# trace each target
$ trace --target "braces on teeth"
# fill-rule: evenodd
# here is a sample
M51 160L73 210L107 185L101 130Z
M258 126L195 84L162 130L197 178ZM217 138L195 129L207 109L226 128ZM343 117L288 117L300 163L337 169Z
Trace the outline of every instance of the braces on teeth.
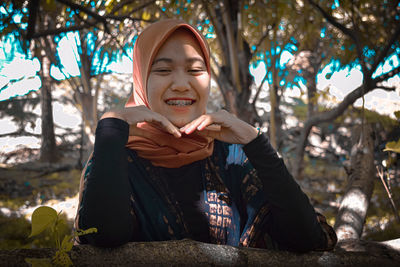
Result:
M190 105L194 102L190 100L169 100L171 101L167 101L168 106L169 105L182 106L184 106Z

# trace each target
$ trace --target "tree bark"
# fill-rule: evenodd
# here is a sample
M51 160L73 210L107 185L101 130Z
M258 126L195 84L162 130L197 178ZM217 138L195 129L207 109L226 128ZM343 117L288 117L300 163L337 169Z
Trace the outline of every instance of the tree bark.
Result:
M51 63L49 59L45 56L40 56L41 60L41 65L40 75L42 83L42 86L40 90L41 108L41 127L42 131L41 140L40 156L40 160L44 162L56 162L58 158L55 138L53 117L52 102L51 86L50 67Z
M260 249L232 247L232 246L208 244L189 240L181 240L179 241L145 242L131 243L112 249L97 248L87 245L76 246L69 254L74 266L192 266L386 266L398 266L400 259L400 252L389 246L378 242L347 242L343 248L333 252L312 252L305 254L292 253L284 251L276 251ZM55 249L21 249L9 251L0 249L0 266L28 266L24 258L51 258L55 253Z
M301 180L304 166L304 151L308 141L308 137L312 128L312 124L308 123L308 120L303 127L300 132L299 140L298 140L295 152L293 163L291 164L292 168L292 173L293 177L297 180Z
M349 239L360 239L365 221L366 215L374 186L374 160L373 156L374 152L373 131L371 125L367 124L363 126L357 126L353 132L351 157L350 160L351 164L348 179L348 186L341 203L334 227L339 241Z
M322 60L320 51L321 45L320 41L316 41L313 47L308 50L301 51L294 59L290 64L291 69L297 72L301 69L303 73L302 75L306 80L308 85L307 88L307 119L300 133L299 139L296 147L295 156L292 165L293 174L296 179L302 179L301 175L303 170L304 156L304 150L307 145L308 137L312 129L313 124L309 123L311 118L317 114L317 108L316 99L315 99L317 91L316 86L316 79L317 75L321 68L321 64Z
M217 39L221 48L221 63L214 62L218 70L214 75L225 101L225 108L230 112L236 115L241 119L252 124L259 121L258 115L249 103L251 92L251 86L253 82L253 78L249 71L249 63L252 57L249 45L245 39L241 35L241 25L239 19L241 10L240 1L234 0L226 0L218 4L212 5L206 1L203 1L206 11L215 28Z

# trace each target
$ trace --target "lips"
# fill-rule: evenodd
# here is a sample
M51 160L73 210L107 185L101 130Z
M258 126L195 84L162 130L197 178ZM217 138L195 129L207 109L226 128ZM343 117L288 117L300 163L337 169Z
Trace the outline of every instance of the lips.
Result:
M189 106L195 103L196 101L194 99L188 98L169 98L165 100L165 102L166 104L172 106Z

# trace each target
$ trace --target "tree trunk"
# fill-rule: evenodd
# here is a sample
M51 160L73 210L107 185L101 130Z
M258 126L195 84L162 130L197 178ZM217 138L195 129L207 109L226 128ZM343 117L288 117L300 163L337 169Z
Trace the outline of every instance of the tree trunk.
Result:
M400 252L390 245L369 241L347 242L344 247L332 252L311 252L303 254L289 252L228 246L203 243L190 240L181 240L177 241L145 242L130 243L114 249L98 248L87 245L75 246L69 254L74 266L386 266L398 266L400 259ZM17 250L0 250L0 266L28 266L24 259L28 258L51 258L55 253L55 249L19 249Z
M292 173L293 177L297 180L301 180L302 178L304 159L304 154L305 148L307 144L309 134L312 128L311 124L306 122L306 123L300 132L299 140L298 140L293 161L291 165L292 167Z
M41 56L41 68L40 75L42 83L42 86L40 90L41 106L41 124L42 132L41 141L40 156L40 160L44 162L56 162L58 158L54 130L53 114L52 105L51 85L50 68L50 61L46 56Z
M370 200L372 195L374 184L374 159L373 157L374 151L373 132L371 124L368 124L363 126L365 127L358 126L353 130L352 147L350 162L351 163L348 179L348 185L338 212L334 228L336 231L339 241L349 239L359 239L361 236Z
M83 167L86 163L86 162L94 147L95 131L97 124L97 112L93 112L98 110L93 107L96 106L97 108L97 100L93 95L78 92L76 99L80 108L82 121L81 128L82 126L81 135L80 162L78 163Z
M241 31L241 21L239 20L241 9L240 1L234 0L227 0L212 4L204 3L209 17L214 27L217 34L217 39L221 48L221 63L214 62L219 73L213 73L224 98L226 109L248 123L253 124L259 120L258 115L249 103L251 92L251 86L253 82L253 78L249 71L249 63L252 57L249 45L243 37Z

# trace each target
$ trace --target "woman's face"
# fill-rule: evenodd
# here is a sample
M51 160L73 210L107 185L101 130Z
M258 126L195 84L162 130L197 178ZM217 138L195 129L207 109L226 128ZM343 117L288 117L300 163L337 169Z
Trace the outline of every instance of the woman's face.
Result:
M147 96L150 109L163 115L177 127L183 126L205 113L209 92L210 76L207 70L202 51L196 39L188 30L177 29L166 41L161 47L156 55L151 67L147 82Z

